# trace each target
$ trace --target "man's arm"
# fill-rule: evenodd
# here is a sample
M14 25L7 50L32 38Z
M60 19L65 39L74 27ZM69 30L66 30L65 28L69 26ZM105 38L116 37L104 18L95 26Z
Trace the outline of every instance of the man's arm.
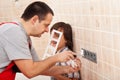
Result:
M70 78L60 75L56 75L55 78L58 80L72 80Z
M29 78L31 78L41 74L41 73L50 68L57 62L63 62L67 61L72 58L73 59L74 58L72 54L70 53L72 52L67 51L66 52L57 54L54 56L53 56L41 61L35 62L33 60L29 59L30 60L26 59L22 59L14 60L15 63L22 73Z
M76 62L78 66L74 67L74 68L70 66L54 66L47 70L41 73L41 75L53 76L54 77L58 80L70 80L70 79L66 77L61 75L61 74L65 74L72 73L80 71L81 67L81 62L79 58L76 58L75 61ZM76 79L75 78L75 80L76 80Z
M54 66L49 69L41 73L41 75L53 76L54 77L58 80L71 80L67 77L61 75L63 74L66 74L75 72L78 71L73 68L69 66Z
M40 75L44 75L53 76L64 74L72 73L75 72L76 72L80 69L76 68L77 69L70 67L72 66L54 66L49 69L41 73Z

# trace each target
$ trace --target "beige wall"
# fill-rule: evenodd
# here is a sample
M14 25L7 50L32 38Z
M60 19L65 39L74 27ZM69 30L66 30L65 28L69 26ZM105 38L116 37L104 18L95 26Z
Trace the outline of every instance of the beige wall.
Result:
M119 80L120 78L120 0L42 0L45 1L48 5L52 6L51 7L54 11L55 15L52 24L58 21L63 21L67 22L71 24L73 29L74 42L75 46L75 51L78 53L80 53L80 49L83 48L84 48L97 53L97 64L94 63L85 59L80 56L80 57L82 61L82 76L83 80ZM21 0L19 1L19 5L16 6L14 0L1 0L0 3L0 22L3 21L10 21L20 16L20 13L22 13L23 9L31 2L36 0ZM44 51L48 41L48 34L46 34L42 36L42 39L33 39L35 48L36 48L37 52L45 53L44 52ZM40 54L38 55L43 55L41 54Z

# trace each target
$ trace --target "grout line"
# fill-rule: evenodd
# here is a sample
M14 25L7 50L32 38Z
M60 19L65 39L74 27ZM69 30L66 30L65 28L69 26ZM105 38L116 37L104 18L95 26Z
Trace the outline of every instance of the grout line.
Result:
M109 80L110 79L104 76L105 75L100 74L93 70L92 70L86 66L82 66L84 67L88 70L96 74L101 77Z

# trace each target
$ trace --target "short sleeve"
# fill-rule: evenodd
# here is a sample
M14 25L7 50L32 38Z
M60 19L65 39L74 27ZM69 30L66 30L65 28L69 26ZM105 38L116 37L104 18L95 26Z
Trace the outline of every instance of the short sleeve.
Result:
M29 49L26 35L24 33L20 28L21 27L13 27L9 29L3 33L1 37L2 37L3 40L2 40L4 44L4 48L7 55L10 60L23 59L32 59L32 57Z
M32 45L31 50L31 54L34 61L40 61L39 57L38 56L38 55Z

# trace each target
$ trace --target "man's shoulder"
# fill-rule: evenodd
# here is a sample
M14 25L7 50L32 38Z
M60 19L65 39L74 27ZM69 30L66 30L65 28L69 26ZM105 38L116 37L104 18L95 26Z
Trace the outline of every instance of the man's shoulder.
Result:
M0 25L0 32L1 34L5 32L14 31L12 32L20 30L19 28L20 28L18 25L10 23L8 23Z

